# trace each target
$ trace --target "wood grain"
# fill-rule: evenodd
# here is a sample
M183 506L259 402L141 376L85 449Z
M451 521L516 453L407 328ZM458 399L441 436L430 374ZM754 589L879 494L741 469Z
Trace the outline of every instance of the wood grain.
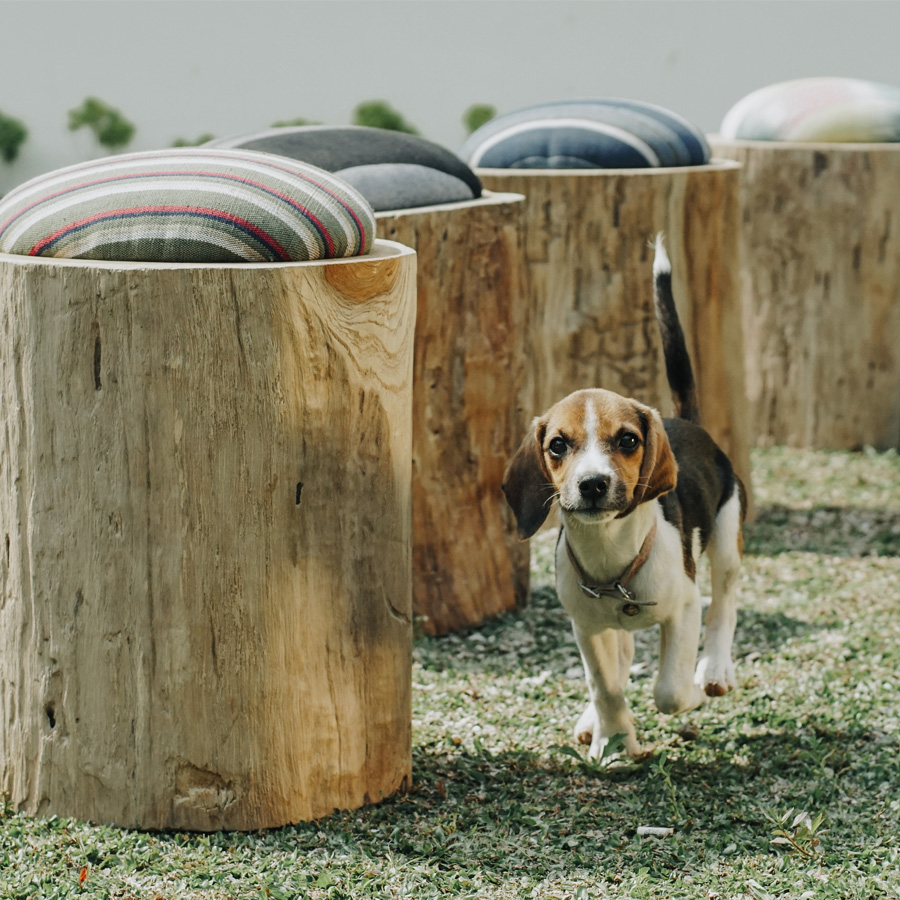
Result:
M379 800L410 781L411 531L411 385L416 257L405 248L380 242L373 258L362 262L382 292L343 291L359 261L255 266L158 266L0 257L0 378L3 418L0 494L0 786L26 814L71 816L130 827L209 830L268 828Z
M672 407L653 307L652 280L652 240L662 230L672 264L675 296L694 365L705 426L730 456L749 488L750 474L739 279L740 251L739 167L728 161L699 167L647 170L481 170L477 172L488 189L519 192L526 196L525 246L528 263L527 324L531 414L537 415L572 390L601 386L637 398L669 415Z
M443 634L470 628L526 602L528 590L529 549L517 538L514 520L501 493L502 474L525 428L526 366L522 235L523 200L520 196L498 195L471 202L377 214L377 235L414 247L418 256L418 308L414 362L413 507L413 603L426 633Z
M900 447L900 234L900 145L797 144L764 142L726 142L712 138L716 154L739 161L744 169L742 194L744 251L743 286L745 348L750 418L757 443L816 448L857 449L869 444L881 450Z

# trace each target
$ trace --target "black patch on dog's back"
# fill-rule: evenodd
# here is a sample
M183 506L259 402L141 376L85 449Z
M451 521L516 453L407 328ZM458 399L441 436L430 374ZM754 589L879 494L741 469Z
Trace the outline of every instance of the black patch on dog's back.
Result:
M682 537L685 572L693 579L697 573L692 553L692 537L695 530L699 530L701 548L705 551L713 530L717 513L737 488L737 479L729 459L704 429L683 419L664 419L663 423L679 468L676 489L660 497L664 518L681 531Z

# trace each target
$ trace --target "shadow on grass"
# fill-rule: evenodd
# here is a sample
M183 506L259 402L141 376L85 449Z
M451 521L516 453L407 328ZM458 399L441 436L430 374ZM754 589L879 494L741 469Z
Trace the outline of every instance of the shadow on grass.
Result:
M735 636L735 653L744 653L751 651L761 654L782 649L785 643L795 638L809 636L827 627L820 623L813 623L792 617L781 612L765 613L742 606L738 611L738 624Z
M900 511L893 509L873 509L823 506L810 509L799 509L778 505L772 505L759 508L755 521L745 527L745 549L748 554L769 556L790 552L808 552L834 556L857 557L874 555L887 556L900 556Z
M654 878L669 879L673 866L684 872L704 870L734 854L776 854L770 842L774 832L765 810L783 812L790 808L825 814L828 824L827 857L842 858L865 839L892 841L896 824L889 810L890 795L873 796L873 779L896 769L896 742L880 741L862 731L846 733L808 721L788 723L777 733L738 734L704 733L688 745L677 743L638 762L629 761L603 769L558 753L506 752L497 754L438 747L417 747L414 756L414 787L410 794L357 813L341 813L313 825L296 827L298 838L327 835L346 844L352 833L354 852L375 860L398 854L443 870L475 870L496 883L525 875L534 881L557 871L591 870L601 882L645 870ZM674 833L664 840L640 837L638 827L673 827Z

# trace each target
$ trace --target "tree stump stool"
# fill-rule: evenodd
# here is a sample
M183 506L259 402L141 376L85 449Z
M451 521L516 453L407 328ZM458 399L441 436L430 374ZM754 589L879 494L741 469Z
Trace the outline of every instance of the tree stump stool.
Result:
M672 262L675 297L693 361L705 426L728 454L749 489L750 475L739 285L739 166L730 161L714 161L708 165L676 168L555 170L476 169L486 188L525 194L525 252L528 269L526 324L530 414L538 414L574 389L600 386L633 396L669 414L672 407L653 304L651 241L659 231L665 232L667 249Z
M779 143L766 141L725 141L712 137L716 154L740 161L744 168L742 192L744 249L743 286L746 374L752 432L760 444L785 444L797 447L844 449L900 447L900 229L900 144Z
M0 375L3 428L0 485L0 784L18 810L152 829L258 829L308 819L379 800L407 784L411 766L411 387L416 256L396 243L378 242L369 256L327 262L239 265L104 263L0 255Z
M414 248L418 257L418 309L416 327L413 403L413 604L427 634L444 634L475 626L526 601L529 581L529 547L517 538L515 522L501 492L502 475L527 426L524 391L527 382L523 322L522 196L488 193L478 200L376 213L377 234Z

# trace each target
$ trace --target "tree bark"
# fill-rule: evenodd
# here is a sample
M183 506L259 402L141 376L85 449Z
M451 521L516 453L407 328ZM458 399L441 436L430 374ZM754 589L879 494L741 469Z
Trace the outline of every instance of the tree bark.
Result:
M85 262L0 256L0 378L3 426L0 465L0 788L27 814L70 816L129 827L205 830L265 828L379 800L405 786L410 778L411 531L411 399L415 258L407 248L380 241L370 257L317 263L201 266Z
M727 142L712 138L716 154L742 162L744 170L742 190L744 254L743 289L746 372L752 432L761 445L784 444L797 447L855 449L868 445L882 450L900 446L900 193L900 144L814 144L743 141Z
M415 341L413 440L413 604L427 634L444 634L474 627L503 612L515 609L527 600L529 581L529 548L516 535L515 522L501 492L502 474L525 429L524 392L527 385L523 309L522 197L513 195L492 195L476 201L376 214L378 235L411 246L418 254L418 310Z

